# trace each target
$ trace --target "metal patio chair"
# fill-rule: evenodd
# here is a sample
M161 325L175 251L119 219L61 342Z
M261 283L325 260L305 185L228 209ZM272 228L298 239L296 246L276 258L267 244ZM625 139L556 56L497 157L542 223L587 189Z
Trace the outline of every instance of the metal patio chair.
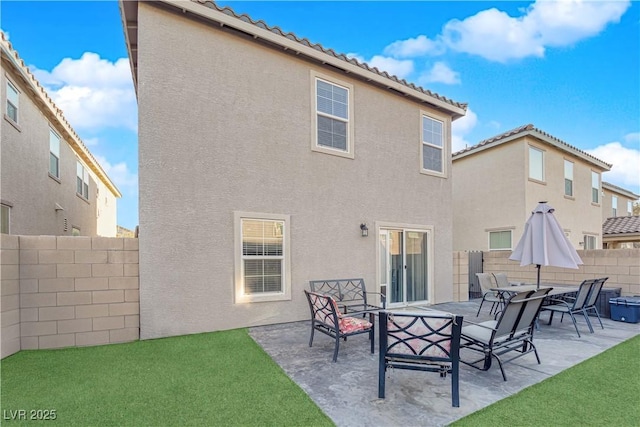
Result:
M504 298L501 292L490 290L495 287L491 279L492 275L489 273L476 273L483 295L476 317L478 317L484 302L491 302L492 304L490 311L490 315L497 311L500 307L504 305Z
M593 329L585 309L590 294L593 287L596 283L597 279L583 281L580 285L575 297L572 297L567 300L551 298L549 300L551 303L542 307L542 311L550 311L550 315L548 324L551 325L552 323L554 313L558 312L562 314L561 323L565 313L570 316L579 338L581 337L574 314L582 314L584 317L590 332L593 333Z
M597 279L592 287L584 307L584 312L588 315L590 310L594 311L598 319L602 329L604 328L597 306L597 302L603 286L608 279L608 277L604 278Z

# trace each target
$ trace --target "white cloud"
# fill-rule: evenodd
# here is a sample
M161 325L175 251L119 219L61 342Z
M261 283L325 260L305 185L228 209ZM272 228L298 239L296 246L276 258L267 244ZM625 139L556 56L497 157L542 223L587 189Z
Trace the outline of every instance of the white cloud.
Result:
M381 71L385 71L390 74L395 75L400 78L405 78L413 72L414 68L413 61L411 60L400 60L388 57L376 55L367 63L373 67L377 67Z
M477 123L477 115L469 108L468 108L465 116L453 122L451 130L452 134L451 138L452 142L452 151L454 153L474 144L465 139L468 134L474 129Z
M487 59L500 62L531 56L542 57L549 46L567 46L599 33L610 23L618 22L630 5L630 1L598 1L578 0L544 1L539 0L529 7L522 16L512 17L505 13L494 8L482 11L461 21L456 19L445 24L441 37L444 43L453 50L481 56Z
M636 143L640 142L640 132L633 132L635 133L630 133L624 136L625 141L631 143L635 142Z
M137 193L138 185L138 177L137 173L133 173L125 162L120 162L112 165L104 156L96 155L96 159L100 164L107 174L115 184L122 192L133 193Z
M436 62L430 70L424 72L418 79L419 84L435 83L433 82L448 84L460 84L460 77L458 72L452 70L448 65L443 62Z
M62 109L66 117L74 128L93 130L110 127L125 127L132 130L137 130L137 106L129 64L127 58L121 58L114 62L103 59L95 53L85 52L80 59L65 58L51 71L33 69L34 75L47 89L51 97L58 107Z
M640 149L633 149L625 147L619 142L612 142L586 151L590 154L604 161L613 165L610 171L603 175L604 180L613 184L618 185L624 188L629 188L636 193L640 187Z
M424 56L422 55L431 54L436 55L442 53L444 49L441 42L436 40L434 41L423 35L419 35L418 37L404 40L399 40L385 47L384 54L395 57L402 58Z

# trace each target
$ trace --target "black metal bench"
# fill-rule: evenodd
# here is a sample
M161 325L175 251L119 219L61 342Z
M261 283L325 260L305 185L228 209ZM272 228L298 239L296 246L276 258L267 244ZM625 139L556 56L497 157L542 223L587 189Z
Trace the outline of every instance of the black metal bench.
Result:
M378 310L386 308L386 295L375 292L367 292L364 279L360 278L354 279L345 279L315 280L309 281L310 291L322 294L332 296L337 303L342 313L345 314L356 312ZM370 294L380 295L381 306L371 304L368 298Z

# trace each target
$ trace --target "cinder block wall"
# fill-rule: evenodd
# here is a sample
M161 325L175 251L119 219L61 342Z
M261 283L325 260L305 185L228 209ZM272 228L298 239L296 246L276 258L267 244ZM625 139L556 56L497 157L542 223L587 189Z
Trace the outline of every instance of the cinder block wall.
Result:
M550 267L541 267L541 282L576 285L584 280L602 277L609 277L604 287L621 288L621 296L640 295L640 249L608 249L606 250L582 250L577 252L584 263L578 270ZM484 271L489 273L498 272L503 272L507 273L509 280L530 283L536 283L536 270L535 266L520 267L519 262L511 261L507 258L512 254L508 251L484 252Z
M2 235L2 357L12 354L21 349L39 349L75 346L85 346L132 341L139 338L139 289L138 266L138 240L129 238L50 236L12 236Z
M469 276L468 272L469 264L469 256L467 252L457 251L453 253L453 301L469 301Z

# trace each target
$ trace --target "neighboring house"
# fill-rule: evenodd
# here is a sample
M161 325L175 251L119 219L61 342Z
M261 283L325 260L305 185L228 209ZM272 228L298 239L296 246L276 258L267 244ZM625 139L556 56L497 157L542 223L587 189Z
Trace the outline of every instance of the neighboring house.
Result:
M466 106L415 86L331 50L209 2L164 1L160 2L120 2L139 105L140 265L140 304L141 338L148 338L309 319L309 309L303 293L309 280L364 277L369 291L385 291L392 306L417 302L432 303L452 300L452 207L450 153L451 121L466 114Z
M602 196L602 221L605 222L609 218L633 215L633 203L639 200L640 196L630 191L603 181L602 186L603 191Z
M1 218L1 232L8 234L31 235L55 235L116 236L116 203L121 194L100 165L82 142L56 106L2 33L1 38L1 92L3 117L1 131L1 186L0 190Z
M603 225L603 248L608 249L627 249L640 247L640 216L619 216L606 219Z
M602 203L601 174L610 169L610 165L540 130L529 124L496 136L453 154L454 224L454 250L512 250L522 235L525 223L538 202L547 201L555 210L555 215L572 244L578 249L598 249L602 247Z

